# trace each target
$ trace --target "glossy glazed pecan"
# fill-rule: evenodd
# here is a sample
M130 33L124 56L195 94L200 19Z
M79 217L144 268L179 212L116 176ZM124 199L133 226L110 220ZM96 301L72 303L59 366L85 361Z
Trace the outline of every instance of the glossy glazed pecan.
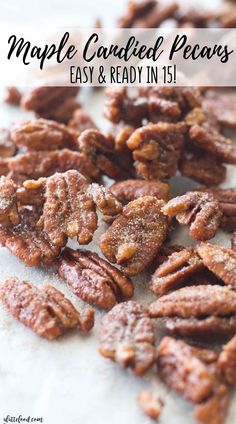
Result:
M27 281L22 281L15 277L5 281L0 288L0 297L6 308L10 311L12 315L25 325L31 329L39 336L52 340L62 335L68 331L76 327L80 327L82 331L88 332L93 327L94 321L94 312L90 310L85 311L85 316L81 315L74 307L70 301L57 289L50 285L45 285L41 290Z
M166 201L169 199L170 195L169 188L169 184L159 181L150 181L140 180L136 179L136 180L130 179L123 181L113 184L109 189L109 190L119 201L123 203L127 203L140 197L147 196L153 196Z
M138 404L145 414L150 418L154 420L157 420L160 416L164 403L161 398L154 393L150 390L148 389L144 389L138 396L137 401L138 399Z
M20 218L18 213L17 202L16 191L16 187L13 182L13 181L3 176L0 179L0 225L5 227L9 227L20 224Z
M102 237L100 243L100 248L107 259L111 262L120 264L123 270L126 275L136 275L144 271L152 261L156 255L166 237L168 225L167 218L162 214L161 209L163 205L163 201L151 196L145 196L131 202L125 206L122 213L112 224Z
M207 240L214 237L220 224L223 212L222 211L219 203L212 194L193 191L170 200L162 209L163 213L170 217L176 217L176 218L180 224L189 226L189 235L197 240Z
M133 294L133 283L117 269L93 252L82 250L73 250L66 247L58 263L58 273L72 288L75 294L83 300L93 305L110 310L118 301L131 298Z
M148 315L147 310L140 304L134 301L128 301L115 306L112 310L108 312L102 320L99 337L100 345L99 352L104 356L116 362L123 367L130 369L134 375L142 375L150 368L154 361L154 336L152 322Z

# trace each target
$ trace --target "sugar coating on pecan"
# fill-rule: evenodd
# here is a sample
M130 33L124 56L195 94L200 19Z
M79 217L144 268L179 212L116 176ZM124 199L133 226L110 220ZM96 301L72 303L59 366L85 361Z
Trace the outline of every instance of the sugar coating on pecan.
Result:
M204 111L213 116L219 124L229 128L236 128L236 104L235 99L229 96L221 95L223 94L217 95L215 94L209 98L204 98L202 103L202 107Z
M4 97L4 102L9 104L11 105L18 106L20 103L22 96L22 94L16 87L12 86L7 88L7 92L5 98Z
M13 182L13 181L1 175L0 180L0 225L5 227L9 227L20 224L20 218L18 213L17 204L16 187Z
M88 129L97 129L97 127L95 123L91 117L84 111L81 109L76 109L73 114L73 115L68 124L68 126L73 128L80 132L80 133Z
M71 286L75 294L83 300L93 305L106 309L111 309L118 301L131 298L133 294L133 286L132 282L113 266L93 252L82 250L73 250L67 247L63 252L57 267L59 275Z
M12 139L18 147L22 147L28 150L35 150L37 151L48 150L46 151L58 149L67 148L74 150L78 150L78 144L77 142L78 132L64 125L57 122L51 120L41 119L36 119L38 120L24 121L14 125L11 130L11 135Z
M134 165L138 174L139 175L146 179L159 179L170 177L176 173L184 141L184 134L186 130L186 125L183 123L170 123L160 122L156 124L149 124L134 131L133 133L127 141L128 148L133 151L133 157L135 161Z
M187 399L195 403L198 403L204 400L212 393L213 387L213 378L206 364L200 360L191 346L184 342L170 337L166 337L162 339L157 351L157 363L159 374L168 386L184 396Z
M127 203L140 197L147 196L153 196L166 201L170 198L169 188L169 184L159 181L149 181L141 180L129 179L124 181L113 184L109 189L109 190L119 201L123 203Z
M218 364L224 375L225 379L229 384L236 385L236 337L234 334L234 336L228 343L224 345L222 350L219 356Z
M16 146L11 137L10 131L7 129L3 128L1 129L0 130L0 158L5 158L10 157L14 155L16 151ZM0 173L2 174L2 170Z
M196 240L207 240L214 237L220 224L223 212L222 211L219 203L212 194L193 191L170 200L162 209L163 213L170 217L176 217L176 218L180 224L189 226L189 235Z
M215 244L205 243L201 243L197 249L198 253L202 259L205 266L207 267L218 277L226 284L235 289L236 287L236 253L231 249L226 248Z
M139 394L137 399L138 403L138 404L145 414L150 418L154 420L157 420L160 416L164 403L161 398L150 390L149 389L145 389Z
M102 320L99 336L100 345L99 352L104 356L116 362L123 367L130 369L134 375L142 375L150 368L154 361L154 337L152 321L148 316L147 310L140 304L134 301L128 301L115 306L112 310L108 312Z
M196 318L211 316L227 317L228 316L235 315L236 311L236 293L229 288L216 285L198 285L200 286L183 287L178 290L161 297L152 303L149 308L150 316L155 317L178 317L187 318L198 317Z
M6 308L10 311L12 315L25 325L31 329L39 336L52 340L62 335L71 329L76 327L80 327L82 331L88 331L93 327L94 319L94 312L91 310L87 310L84 316L79 313L68 299L57 289L50 285L45 285L41 290L29 282L20 280L16 277L12 277L4 282L0 288L0 297Z
M94 183L93 183L88 186L87 192L89 196L90 196L96 205L100 212L107 216L115 216L121 213L122 211L122 204L117 200L115 196L111 193L104 187L98 184Z
M161 296L179 287L179 285L188 279L194 274L199 271L203 269L204 265L203 265L202 261L196 252L194 248L190 247L185 249L184 249L179 252L175 252L168 257L156 270L151 279L151 289L157 296Z
M136 275L144 271L149 265L155 257L167 235L168 222L166 217L162 214L161 209L163 205L163 201L151 196L146 196L137 199L131 202L124 207L122 214L118 216L107 231L102 236L100 242L100 247L104 255L109 261L120 265L126 275Z

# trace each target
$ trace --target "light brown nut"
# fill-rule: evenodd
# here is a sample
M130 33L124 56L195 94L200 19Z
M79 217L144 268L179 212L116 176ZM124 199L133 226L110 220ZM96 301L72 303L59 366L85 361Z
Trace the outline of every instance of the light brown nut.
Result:
M22 281L15 277L5 281L0 288L0 298L12 315L25 325L34 331L39 336L52 340L60 336L70 330L76 327L81 327L82 331L86 331L92 328L94 320L93 313L90 312L90 319L88 322L88 311L86 311L87 317L81 316L68 299L59 291L51 285L45 285L42 289L38 289L37 287L26 281Z
M202 259L205 266L210 269L213 273L225 283L234 289L236 289L236 253L231 249L225 248L221 246L215 244L205 243L201 243L197 249L198 253Z
M198 147L208 152L213 156L226 163L236 164L236 148L233 143L231 139L227 138L218 132L218 130L211 126L204 127L204 123L203 126L195 125L190 128L189 135L192 142Z
M80 132L80 133L88 129L98 129L96 125L90 116L85 112L81 109L76 109L73 114L73 115L68 124L68 126L73 128Z
M213 316L225 317L236 314L236 293L229 288L216 285L206 285L198 286L185 287L161 297L152 303L149 308L150 317L175 317L190 318L194 317L198 318L202 317Z
M202 109L199 107L195 107L187 114L185 118L185 122L190 126L195 125L200 125L204 122L206 121L207 117L204 113Z
M47 110L36 115L41 117L42 118L53 120L68 125L68 122L72 119L74 112L80 108L81 106L80 104L75 97L68 97L60 103L56 105L52 108L49 110Z
M189 112L193 109L201 106L202 98L201 94L201 90L197 87L184 87L164 86L160 86L157 85L153 86L140 87L139 90L140 95L143 96L161 98L167 100L178 103L179 107L184 115Z
M127 141L128 148L133 151L133 157L135 161L134 165L138 174L139 175L146 179L160 179L170 177L175 175L183 146L184 140L184 134L186 131L186 125L183 123L170 123L160 122L156 124L152 124L136 129Z
M176 216L176 218L181 225L189 225L189 235L196 240L207 240L214 237L220 224L223 212L222 211L219 203L211 194L192 191L170 200L167 204L163 206L162 210L164 214L170 217Z
M37 227L37 223L40 216L31 209L22 207L19 211L20 220L20 224L13 227L5 228L0 225L0 244L8 249L18 258L23 261L26 265L31 266L49 265L53 263L60 254L60 248L54 244L52 242L42 228Z
M207 400L201 403L195 407L195 411L194 413L195 419L199 422L203 424L223 424L225 421L228 412L230 399L230 392L228 387L224 383L220 383L215 385L213 393Z
M64 125L54 121L43 119L36 119L38 120L24 121L14 125L11 130L11 135L12 139L18 147L22 147L28 150L34 150L39 151L46 150L46 151L58 149L67 148L74 150L78 150L78 144L77 142L78 132Z
M0 225L5 227L9 227L20 224L20 218L18 212L17 206L16 187L13 182L13 181L3 176L0 179Z
M179 169L182 175L186 177L190 178L198 182L207 186L215 185L219 185L225 180L226 176L226 167L218 160L213 157L209 154L200 150L193 150L195 149L187 150L186 148L181 157L179 165Z
M1 130L0 128L0 158L5 158L10 157L14 155L16 151L16 146L14 142L12 141L10 131L7 129L2 128ZM2 170L1 173L2 175Z
M90 184L87 190L88 195L89 195L96 205L100 212L106 216L116 216L122 212L122 205L111 192L104 187L95 183L91 183L93 184Z
M231 128L236 128L236 103L234 98L229 96L225 96L221 94L217 96L216 93L213 97L204 99L202 105L204 111L214 117L219 124Z
M109 190L120 202L125 203L136 199L140 197L147 196L153 196L166 201L170 198L169 188L169 184L159 181L155 181L135 180L129 179L124 181L113 184L109 189Z
M150 368L154 361L154 336L152 322L148 315L147 310L141 305L134 301L129 301L117 305L109 312L105 316L102 320L99 337L100 345L99 352L104 356L116 362L123 367L130 369L134 375L142 375Z
M63 150L29 152L21 154L7 160L7 164L10 171L13 173L12 178L16 183L19 181L19 177L22 177L22 181L29 179L37 179L41 177L47 177L52 175L57 172L65 172L69 170L74 169L80 172L87 177L93 180L97 180L100 174L98 169L94 165L86 154L79 152L72 151L68 149L61 149Z
M204 268L202 261L199 257L194 248L191 247L184 249L179 252L175 252L168 257L166 261L161 264L157 269L153 275L151 279L151 284L150 288L157 296L161 296L179 287L179 285L185 281L197 272Z
M101 238L100 243L100 248L107 259L111 262L120 264L123 270L126 275L136 275L144 271L149 265L155 257L167 235L168 222L166 217L162 214L161 209L163 205L163 201L159 200L154 197L147 196L134 200L124 207L122 214L114 221L110 227Z
M223 317L211 316L204 318L186 318L188 319L180 318L168 318L165 323L166 328L173 334L177 336L188 337L188 338L199 339L208 341L209 339L216 340L224 338L231 337L236 333L236 314L228 317Z
M7 88L7 93L5 99L4 97L4 102L11 105L18 106L20 103L22 96L21 92L15 87L13 86Z
M133 294L133 283L117 269L93 252L82 250L73 250L66 247L58 263L58 273L72 288L75 294L83 300L93 305L110 310L118 301L131 298Z
M150 418L154 420L157 420L160 416L164 403L161 398L148 389L144 390L139 394L137 399L138 403L138 404L145 414Z
M236 335L234 335L234 336L228 343L224 345L222 350L219 356L218 364L224 376L224 377L228 384L232 385L236 385Z
M118 27L125 28L129 28L136 25L134 25L134 24L137 18L144 16L148 13L152 12L153 8L155 8L156 4L156 0L143 0L139 2L129 2L127 5L127 9L122 17L118 20L117 25Z
M159 374L168 386L184 396L187 399L195 403L198 403L204 400L212 393L214 380L205 363L198 358L195 352L190 345L182 341L174 339L170 337L165 337L160 344L157 351L157 363Z

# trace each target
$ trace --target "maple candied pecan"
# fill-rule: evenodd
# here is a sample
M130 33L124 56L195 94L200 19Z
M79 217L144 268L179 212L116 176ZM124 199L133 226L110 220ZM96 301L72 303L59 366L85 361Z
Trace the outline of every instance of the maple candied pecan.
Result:
M220 161L203 151L199 149L185 149L179 163L179 169L182 175L207 186L218 185L224 181L226 177L226 168Z
M184 249L186 249L181 245L169 245L164 242L156 256L153 260L152 265L154 268L155 271L162 263L166 261L171 254L175 252L180 252Z
M157 349L157 364L159 373L161 377L169 387L175 390L189 400L195 403L198 403L206 399L212 393L214 380L213 377L209 371L207 365L197 356L195 351L191 346L184 342L170 337L164 337Z
M5 99L4 97L4 102L9 104L11 105L18 106L20 103L22 96L21 92L15 87L12 86L7 88L7 93Z
M152 303L149 308L150 317L175 317L190 318L194 317L199 318L214 315L212 316L224 317L231 316L236 314L236 293L228 287L224 287L217 285L202 285L196 286L184 287L161 297Z
M0 180L0 225L5 227L9 227L20 224L20 218L18 213L17 202L16 191L16 187L13 181L1 175Z
M150 288L157 296L161 296L166 293L179 287L179 285L185 281L198 271L203 269L204 266L202 261L196 252L194 248L191 247L184 249L179 252L175 252L168 257L166 261L161 264L157 269L153 275L151 279L151 284Z
M105 256L109 261L120 265L126 275L136 275L144 271L150 265L160 248L167 235L168 221L166 217L162 214L161 209L163 205L163 201L151 196L146 196L137 199L127 204L123 209L122 214L118 216L109 228L103 235L100 241L100 248Z
M209 115L213 116L220 125L230 128L236 128L236 102L233 97L220 94L220 95L215 94L209 98L207 97L203 99L202 106L203 110Z
M218 364L223 373L224 377L228 384L235 385L236 385L236 335L234 335L234 336L228 343L224 345L222 350L219 356Z
M95 183L93 183L88 186L87 192L88 194L94 202L99 210L101 212L106 216L116 216L122 212L122 205L116 198L113 194L104 187Z
M146 16L140 18L136 20L134 24L136 28L155 28L159 27L162 23L163 22L168 19L174 17L175 12L177 11L179 6L174 0L173 2L172 2L168 4L160 4L156 1L156 6L153 11Z
M198 107L194 107L185 117L185 121L189 126L196 125L200 125L204 122L205 122L207 118L202 109L203 108Z
M77 130L80 133L88 129L98 129L95 123L89 115L81 109L76 109L73 114L73 115L68 124L68 126L73 128Z
M140 197L147 196L153 196L166 201L168 200L170 196L169 187L168 183L166 183L159 181L149 181L134 179L130 179L123 181L114 184L109 188L109 192L111 192L120 202L125 203L136 199Z
M77 138L79 133L73 129L54 121L40 118L36 120L24 121L14 125L11 130L11 135L12 139L18 147L22 147L28 150L34 150L38 151L47 150L45 151L67 148L74 150L78 150L78 145Z
M27 207L23 207L18 210L20 218L20 224L6 228L0 225L0 244L9 250L18 258L24 262L27 266L36 266L52 264L60 253L60 248L54 244L52 242L47 235L42 229L37 227L37 223L39 219L39 215L33 210Z
M128 4L127 9L124 15L118 20L117 25L118 27L125 28L129 28L135 26L134 23L138 18L145 16L145 14L151 12L155 8L157 4L155 0L143 0L139 2L135 1L129 1Z
M19 181L21 182L28 179L37 179L41 177L47 177L52 175L57 172L65 172L72 169L79 171L88 178L94 180L98 180L100 175L99 171L90 159L85 153L72 151L68 149L61 149L63 150L26 152L18 155L12 158L7 159L6 162L8 168L12 174L12 178L16 183Z
M234 7L224 13L222 15L220 18L220 22L222 27L225 28L235 28L236 26L236 11Z
M183 195L172 199L165 205L163 206L162 210L164 214L170 217L174 217L175 216L178 222L183 225L189 225L189 236L197 240L208 240L214 237L220 224L223 212L222 211L219 203L211 193L203 193L195 191L190 191Z
M223 162L232 164L236 164L236 147L231 139L227 138L211 125L204 126L204 123L202 126L198 125L193 125L189 131L189 135L190 139L194 145L209 153L214 157L215 157Z
M104 356L116 362L123 367L130 369L134 375L142 375L150 368L154 361L154 337L152 321L149 317L146 309L140 304L134 301L128 301L115 306L103 317L99 337L100 345L99 352Z
M138 404L145 414L150 418L154 420L157 420L160 416L164 403L161 398L148 389L146 389L141 392L138 396L137 401L138 399Z
M236 314L229 317L223 317L211 316L204 318L189 318L185 319L176 317L177 318L168 318L165 322L165 326L173 335L197 339L211 340L220 339L232 336L236 333Z
M7 129L2 128L1 130L0 128L0 158L5 158L13 156L16 152L16 146L14 142L12 141L10 131Z
M229 407L230 397L230 393L229 388L224 382L220 382L215 384L212 395L206 400L195 407L194 416L197 421L203 424L223 424L227 415Z
M42 118L48 119L59 122L59 123L68 124L72 118L75 111L82 106L80 104L75 97L70 97L68 98L67 98L61 103L54 107L49 111L49 110L40 113L39 116Z
M22 186L17 188L16 193L17 201L20 205L27 206L37 206L37 210L39 210L39 208L43 206L44 200L44 195L46 180L46 178L40 178L37 180L28 180L23 182Z
M94 314L90 309L90 312L86 311L85 317L79 313L68 299L57 289L50 285L45 285L41 290L29 282L20 280L16 277L12 277L4 282L1 286L0 291L0 297L6 308L10 311L12 315L25 325L31 329L39 336L52 340L62 335L72 328L79 327L84 331L88 331L93 326L94 318Z
M234 289L236 288L236 253L231 249L220 246L216 244L202 243L197 247L197 251L203 262L206 267L211 271L227 285L228 285Z
M140 128L133 132L127 142L128 148L133 151L133 157L135 161L134 165L139 176L140 175L146 179L153 179L166 178L175 175L183 146L186 127L184 123L170 123L160 122L156 124L150 124Z
M58 264L58 273L72 288L75 294L83 300L93 305L106 309L111 309L118 301L131 298L133 294L133 286L132 282L113 266L93 252L82 250L73 250L67 247L63 252Z

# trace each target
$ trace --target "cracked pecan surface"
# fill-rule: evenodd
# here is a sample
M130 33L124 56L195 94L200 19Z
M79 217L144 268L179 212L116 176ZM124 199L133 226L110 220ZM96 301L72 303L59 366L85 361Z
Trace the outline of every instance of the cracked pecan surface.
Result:
M118 216L107 231L102 236L100 242L100 247L104 255L109 261L120 265L126 275L136 275L142 272L147 268L154 258L159 250L163 242L166 237L168 224L167 219L161 212L161 208L164 202L152 196L145 196L131 202L124 207L122 214Z
M148 315L147 310L141 305L134 301L128 301L115 306L112 310L108 312L102 320L99 337L100 345L99 351L104 356L116 362L123 367L130 369L134 375L142 375L150 368L154 361L154 336L152 322Z
M120 202L125 203L136 199L140 197L147 196L153 196L166 201L168 200L170 195L169 190L169 184L159 181L151 181L139 180L127 179L129 180L122 181L114 184L108 189Z
M197 240L207 240L214 237L220 224L223 212L222 211L219 203L212 194L193 191L170 200L162 209L163 213L170 217L176 217L176 218L180 224L189 226L189 235Z
M1 286L0 291L0 297L5 306L10 311L12 315L25 325L31 329L39 336L52 340L66 333L67 331L76 327L80 327L82 331L88 331L92 328L94 320L94 314L92 310L86 310L84 316L79 313L68 299L57 289L50 285L45 285L41 290L27 281L22 281L15 277L6 280Z
M118 301L132 297L133 293L133 283L117 269L93 252L82 250L73 250L67 247L63 252L58 264L58 273L72 288L75 294L83 300L93 305L110 310Z

